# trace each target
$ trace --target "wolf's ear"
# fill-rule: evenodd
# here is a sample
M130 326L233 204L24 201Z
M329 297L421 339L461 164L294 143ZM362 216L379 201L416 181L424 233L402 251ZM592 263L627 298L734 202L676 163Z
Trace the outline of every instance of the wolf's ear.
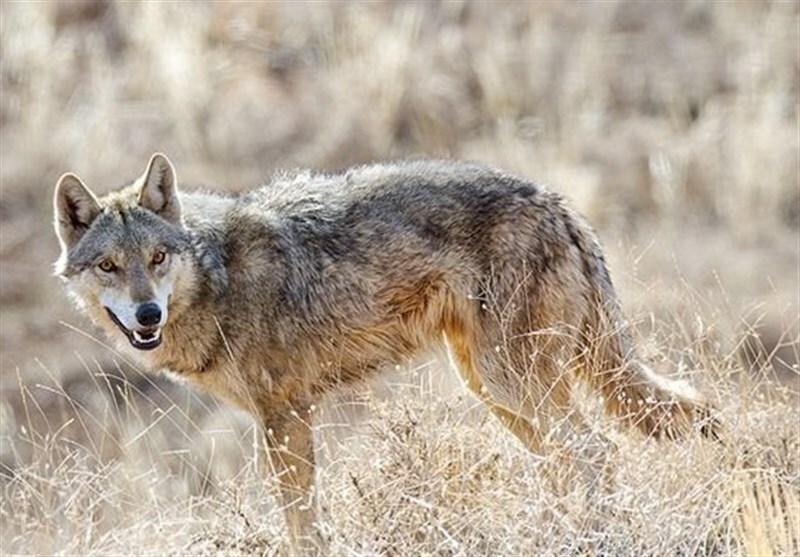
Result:
M181 224L181 208L177 193L177 182L174 167L166 156L160 153L156 153L151 158L146 169L138 199L139 205L152 211L168 221L177 224Z
M95 196L75 174L67 173L60 178L57 183L54 197L55 231L63 247L67 249L73 246L85 233L101 210L98 200Z

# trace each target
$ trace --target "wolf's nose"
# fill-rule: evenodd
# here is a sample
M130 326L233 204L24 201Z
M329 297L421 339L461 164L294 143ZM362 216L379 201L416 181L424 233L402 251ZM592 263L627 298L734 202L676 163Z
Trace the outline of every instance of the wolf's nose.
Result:
M153 326L158 324L161 319L161 310L157 303L149 302L139 306L136 312L136 320L143 326Z

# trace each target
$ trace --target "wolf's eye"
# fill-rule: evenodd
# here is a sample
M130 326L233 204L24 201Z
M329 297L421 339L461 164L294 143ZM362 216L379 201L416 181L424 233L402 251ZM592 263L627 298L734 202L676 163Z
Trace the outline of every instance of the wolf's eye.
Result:
M98 268L102 271L106 273L110 273L116 270L116 265L109 259L104 259L98 264Z
M154 265L158 265L164 262L166 258L166 253L162 250L160 250L155 252L152 258L152 262Z

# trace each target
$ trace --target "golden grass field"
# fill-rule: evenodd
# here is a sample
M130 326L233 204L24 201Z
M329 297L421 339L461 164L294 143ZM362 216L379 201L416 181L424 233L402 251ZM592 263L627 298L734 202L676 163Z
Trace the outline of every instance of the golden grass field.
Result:
M286 553L283 515L274 500L260 434L247 416L162 377L151 376L119 356L66 299L51 271L58 247L51 223L51 192L60 173L74 170L96 191L105 192L138 175L152 151L165 151L175 163L181 182L237 191L257 185L282 167L337 168L378 159L441 156L483 160L564 192L595 226L607 250L613 277L644 354L656 369L691 380L718 405L727 429L721 446L696 438L669 444L616 434L607 419L596 422L619 446L610 459L613 490L556 496L541 485L537 472L542 460L527 453L460 386L447 366L427 361L326 401L317 412L323 466L318 480L336 555L800 555L800 91L800 10L797 2L756 1L594 2L312 2L139 3L77 1L0 3L0 553L48 555L274 555Z

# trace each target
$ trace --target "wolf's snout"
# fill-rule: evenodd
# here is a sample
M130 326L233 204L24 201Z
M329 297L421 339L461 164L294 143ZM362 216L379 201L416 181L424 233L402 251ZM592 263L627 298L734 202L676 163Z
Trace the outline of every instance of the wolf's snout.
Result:
M162 314L161 310L158 304L152 302L148 302L139 306L136 311L136 318L139 324L143 326L150 327L158 325L161 320Z

